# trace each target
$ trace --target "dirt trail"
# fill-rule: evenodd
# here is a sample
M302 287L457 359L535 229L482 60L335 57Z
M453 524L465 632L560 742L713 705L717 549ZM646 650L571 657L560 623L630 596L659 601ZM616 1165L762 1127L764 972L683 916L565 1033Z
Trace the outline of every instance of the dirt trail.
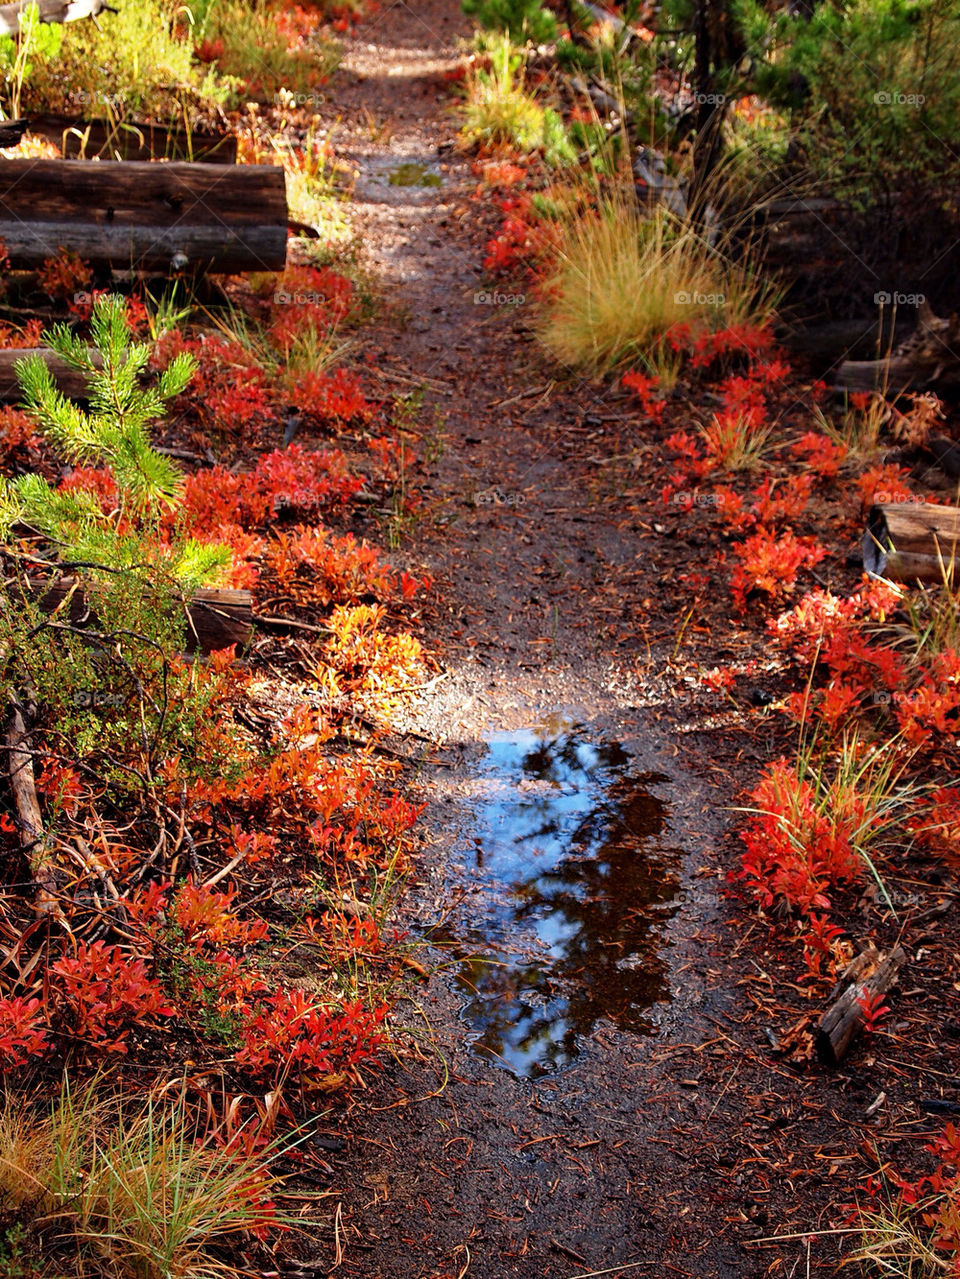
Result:
M658 671L654 617L667 642L679 625L677 587L662 584L652 493L648 509L626 513L604 487L616 472L592 459L622 451L623 403L605 403L603 390L580 382L560 388L525 330L525 310L479 301L482 236L467 197L477 181L451 146L456 127L443 77L468 29L455 0L385 5L347 39L347 59L330 93L338 114L337 150L358 172L352 216L385 295L378 318L363 334L386 394L424 384L443 417L447 448L425 480L428 516L409 532L403 553L431 567L443 593L445 618L436 639L448 676L421 711L423 731L443 737L455 768L424 768L433 836L420 870L415 925L435 924L463 872L471 836L476 766L489 731L529 726L558 711L583 726L588 738L623 741L631 757L630 771L659 773L667 845L678 850L685 885L660 955L672 1001L655 1008L656 1035L621 1033L601 1021L569 1068L531 1083L470 1055L449 975L435 977L409 1024L430 1024L451 1067L448 1081L430 1053L391 1069L377 1095L366 1094L342 1124L346 1147L331 1154L332 1188L343 1208L338 1231L319 1241L313 1272L376 1279L394 1276L550 1279L625 1266L616 1273L697 1276L786 1275L806 1251L797 1243L769 1270L779 1254L744 1244L774 1228L802 1228L768 1218L770 1181L745 1147L750 1123L770 1120L795 1085L786 1072L764 1072L751 1086L753 1118L744 1114L744 1087L755 1072L729 1033L740 1013L710 867L716 867L722 797L692 771L688 755L637 708Z

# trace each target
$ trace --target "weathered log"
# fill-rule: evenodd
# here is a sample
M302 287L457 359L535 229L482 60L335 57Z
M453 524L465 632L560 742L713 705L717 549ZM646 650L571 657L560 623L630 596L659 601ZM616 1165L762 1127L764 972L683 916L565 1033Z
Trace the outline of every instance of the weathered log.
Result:
M817 372L835 368L839 359L864 355L876 350L879 332L877 318L824 321L820 317L782 330L782 340L789 351L805 358Z
M17 2L0 6L0 35L12 36L19 32L22 13L35 1L38 5L40 22L55 24L71 22L87 17L95 16L105 10L116 12L106 0L17 0Z
M900 946L884 956L872 946L852 960L831 995L831 1005L820 1018L816 1035L816 1049L819 1060L825 1065L836 1066L842 1061L865 1024L863 1004L889 992L898 980L899 972L906 960L906 953Z
M84 164L66 160L4 160L0 162L0 234L13 268L30 268L69 250L91 264L154 271L184 270L226 272L282 270L286 262L287 214L284 170L276 166L136 162Z
M55 861L51 844L45 832L36 792L34 771L28 731L22 714L18 706L12 705L7 719L5 736L10 784L17 815L21 848L27 860L35 887L35 909L38 915L56 915L60 914L57 902L58 886Z
M844 361L839 367L836 377L837 386L849 391L868 391L876 389L886 392L898 392L909 388L946 387L960 387L960 320L955 314L946 319L935 316L925 301L919 308L917 328L913 334L885 359L866 361Z
M14 147L20 142L28 126L28 121L23 119L0 122L0 147Z
M186 651L205 654L234 645L243 649L252 635L252 595L246 590L208 589L198 591L184 604L187 623ZM51 614L66 603L65 620L96 632L99 624L95 615L88 607L82 591L77 589L73 578L62 578L53 583L35 579L29 582L28 589L44 613ZM15 582L7 582L7 589L14 592L19 588Z
M880 360L858 361L842 361L836 375L836 388L852 393L874 391L898 393L910 388L933 385L936 379L924 375L910 358L893 356Z
M234 165L237 158L237 139L235 134L217 134L164 127L160 125L80 119L58 114L46 113L32 116L26 121L19 121L30 133L44 138L60 148L64 158L77 158L133 161L172 160L211 164Z
M940 467L949 478L956 479L960 478L960 444L944 436L934 436L927 440L925 447L926 451L931 455L936 465Z
M771 199L758 205L755 211L769 222L791 217L802 217L827 213L844 213L847 207L833 197L787 197Z
M960 534L960 509L930 503L908 502L876 504L869 510L862 547L864 569L869 575L900 582L922 582L940 583L956 581L954 566Z
M199 651L205 654L234 645L241 650L248 642L252 633L252 594L246 590L211 589L196 592L186 606L188 626L188 651Z
M15 370L16 362L35 354L40 356L48 366L60 391L67 397L74 400L85 400L87 390L87 382L85 374L69 365L48 348L31 348L27 349L0 349L0 402L19 403L22 394ZM99 353L91 351L91 357L99 364Z

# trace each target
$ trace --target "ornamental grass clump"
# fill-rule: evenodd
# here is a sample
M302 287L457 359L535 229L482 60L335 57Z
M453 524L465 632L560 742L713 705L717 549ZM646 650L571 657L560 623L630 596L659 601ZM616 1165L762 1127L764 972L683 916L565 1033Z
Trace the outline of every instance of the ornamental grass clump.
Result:
M185 1092L171 1100L158 1094L130 1107L109 1099L100 1080L76 1090L65 1082L53 1103L32 1109L10 1094L0 1110L0 1202L19 1228L23 1259L54 1264L53 1274L98 1275L113 1279L222 1279L240 1272L222 1256L224 1247L237 1247L281 1224L273 1197L280 1183L273 1169L281 1149L253 1126L207 1128L188 1103Z
M774 312L775 290L755 277L748 263L732 261L721 248L711 244L693 224L681 221L662 208L647 217L628 193L615 191L563 221L553 269L545 277L537 321L538 338L559 364L598 375L635 363L656 369L668 333L682 326L713 331L741 325L762 328Z

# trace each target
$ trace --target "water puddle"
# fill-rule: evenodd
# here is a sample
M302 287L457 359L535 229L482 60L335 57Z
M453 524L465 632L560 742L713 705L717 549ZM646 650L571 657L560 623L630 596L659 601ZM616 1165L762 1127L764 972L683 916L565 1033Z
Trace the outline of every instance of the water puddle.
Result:
M666 806L647 789L666 778L632 773L628 754L616 743L592 743L573 725L551 726L492 736L477 779L477 832L466 860L469 923L443 938L459 962L455 980L465 999L461 1015L468 1026L471 1050L523 1077L535 1077L568 1065L577 1054L580 1041L603 1020L629 1032L651 1031L650 1007L669 998L663 949L662 927L678 907L678 853L663 846Z
M407 161L389 172L388 181L390 185L406 187L438 187L442 185L442 179L440 175L431 171L424 165Z

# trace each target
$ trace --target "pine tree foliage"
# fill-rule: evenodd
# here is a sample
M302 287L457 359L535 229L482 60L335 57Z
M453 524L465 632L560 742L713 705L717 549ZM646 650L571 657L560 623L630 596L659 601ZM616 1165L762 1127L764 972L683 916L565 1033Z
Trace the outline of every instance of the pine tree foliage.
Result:
M15 367L23 392L25 407L65 459L77 465L108 464L114 476L124 509L144 511L157 504L174 505L183 481L177 466L150 446L148 425L164 414L167 401L185 389L195 369L190 355L177 356L149 389L139 383L151 356L148 343L131 343L123 297L109 296L96 299L91 322L91 337L100 361L94 360L86 342L62 324L44 335L47 344L69 364L87 376L90 410L86 413L58 392L49 368L38 354L16 362Z
M152 447L149 426L164 415L168 401L186 387L195 369L192 356L180 355L149 386L143 381L151 353L149 344L132 341L123 297L102 295L94 303L91 325L92 348L62 323L43 335L46 342L63 360L86 376L89 409L85 411L59 393L46 362L37 354L16 362L25 408L60 455L72 465L107 467L115 481L118 498L115 511L105 511L96 495L80 490L66 492L51 488L41 476L30 474L0 483L0 538L6 541L17 524L41 536L61 562L74 561L106 568L171 574L183 589L196 589L230 562L229 548L181 539L172 542L161 534L164 519L169 523L182 491L183 477L175 463Z

